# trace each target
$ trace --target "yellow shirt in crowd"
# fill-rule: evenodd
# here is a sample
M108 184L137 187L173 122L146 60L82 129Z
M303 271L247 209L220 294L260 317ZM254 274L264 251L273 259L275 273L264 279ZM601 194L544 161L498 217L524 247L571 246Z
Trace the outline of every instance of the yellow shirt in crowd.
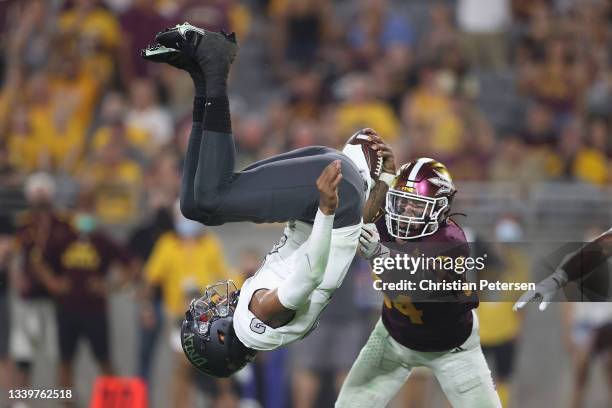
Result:
M464 130L462 122L453 110L452 104L449 98L444 95L434 94L418 90L411 97L411 119L414 125L420 126L425 128L429 137L430 150L441 155L451 155L457 153L463 145L463 141L462 134Z
M379 135L389 141L395 140L399 135L399 123L393 111L387 104L377 101L357 104L353 103L346 103L340 106L337 113L338 129L340 135L345 138L349 135L362 128L369 127L377 131Z
M169 316L177 318L183 315L190 301L190 294L194 288L201 294L206 285L229 278L229 271L224 259L222 246L219 240L211 234L205 234L196 241L191 243L185 243L174 233L166 233L157 242L149 260L145 266L145 272L146 280L151 284L161 286L164 305Z

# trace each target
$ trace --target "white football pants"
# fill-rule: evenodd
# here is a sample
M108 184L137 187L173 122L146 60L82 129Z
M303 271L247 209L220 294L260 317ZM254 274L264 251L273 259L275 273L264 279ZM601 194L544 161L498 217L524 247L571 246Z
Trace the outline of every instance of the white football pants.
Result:
M481 349L477 318L474 312L474 323L471 335L460 347L454 350L441 352L419 352L403 346L392 338L380 319L352 367L342 387L335 406L337 408L383 408L390 402L407 380L413 367L427 367L431 369L439 382L446 396L454 408L498 408L502 406L494 386L491 374Z

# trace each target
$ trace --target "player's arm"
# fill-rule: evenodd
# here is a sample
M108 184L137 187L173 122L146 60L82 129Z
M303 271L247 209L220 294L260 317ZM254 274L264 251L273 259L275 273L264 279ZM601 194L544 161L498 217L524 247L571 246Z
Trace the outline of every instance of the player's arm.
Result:
M610 229L582 247L578 250L566 255L553 274L552 274L537 284L535 289L525 292L518 300L513 307L515 311L523 307L529 302L533 300L541 300L539 307L540 310L545 310L552 299L557 290L563 287L569 282L587 278L597 267L605 262L612 254L612 229Z
M339 161L335 161L324 169L317 181L317 186L320 192L319 209L315 218L311 234L306 244L306 249L301 259L296 264L295 271L277 288L272 290L262 289L254 293L249 305L251 312L264 323L272 327L280 327L292 319L296 310L306 301L314 289L322 282L329 257L334 217L338 204L338 186L342 177L340 163Z

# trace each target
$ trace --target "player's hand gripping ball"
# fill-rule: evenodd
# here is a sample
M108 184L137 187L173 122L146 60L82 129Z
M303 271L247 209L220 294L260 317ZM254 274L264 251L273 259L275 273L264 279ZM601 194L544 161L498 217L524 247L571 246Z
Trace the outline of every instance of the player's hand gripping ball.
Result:
M382 138L378 135L376 131L370 128L366 128L357 132L348 139L347 144L360 146L368 164L371 178L376 181L382 172L395 174L395 165L393 155L391 149Z

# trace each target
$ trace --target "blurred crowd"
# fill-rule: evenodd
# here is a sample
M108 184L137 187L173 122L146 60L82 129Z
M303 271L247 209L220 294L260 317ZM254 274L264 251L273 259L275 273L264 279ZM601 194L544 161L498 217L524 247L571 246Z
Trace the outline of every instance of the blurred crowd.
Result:
M0 202L14 192L24 193L18 217L7 206L0 209L0 326L8 328L8 281L19 295L15 306L18 324L0 333L0 364L6 365L10 340L25 346L11 350L15 387L31 382L31 331L46 337L49 322L57 321L59 343L45 342L60 355L59 384L69 387L73 380L72 361L78 339L88 339L102 373L114 373L108 350L107 299L111 291L136 283L141 309L140 375L147 380L157 336L165 319L175 331L186 303L206 283L231 276L239 282L257 269L260 253L246 248L241 258L228 266L219 238L182 217L176 209L182 161L191 124L192 85L188 76L167 66L145 63L138 54L160 29L185 21L214 30L223 28L236 32L242 48L231 80L232 120L241 164L296 148L319 144L338 147L356 130L370 126L393 144L399 164L424 155L445 162L456 180L512 182L526 188L539 181L570 181L602 186L612 183L612 3L604 0L489 0L427 1L357 0L0 0ZM306 345L295 376L295 406L312 407L321 384L312 371L332 371L331 384L339 384L360 344L358 307L368 308L372 305L357 305L355 309L341 307L322 323L321 336L352 332L356 343L335 351L316 338ZM264 405L282 407L287 396L266 389L287 380L282 374L287 358L281 350L258 362L257 377L269 379L242 389L243 393L274 398ZM175 343L174 401L187 400L189 379L193 374ZM235 383L200 381L205 389L215 389L218 406L231 406L236 396ZM308 348L331 356L318 362L309 360ZM8 381L5 368L0 365L0 380ZM347 303L358 288L348 288ZM509 337L516 337L518 322ZM366 270L354 282L368 276Z

